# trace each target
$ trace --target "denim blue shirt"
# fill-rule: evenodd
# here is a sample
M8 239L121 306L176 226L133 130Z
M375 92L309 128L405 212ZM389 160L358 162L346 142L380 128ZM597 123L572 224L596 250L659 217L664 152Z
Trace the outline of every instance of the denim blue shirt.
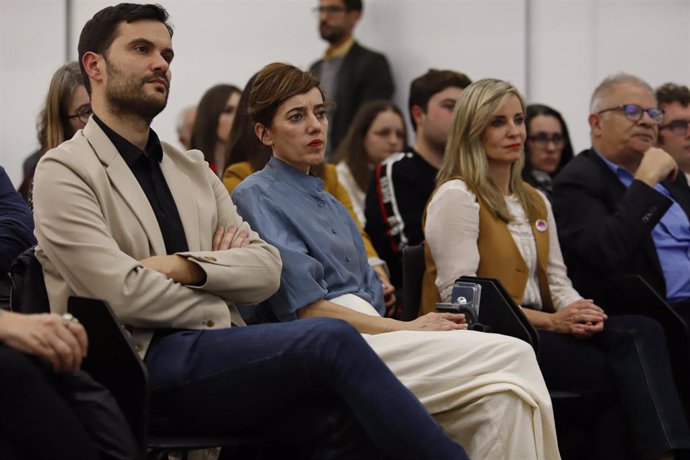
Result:
M280 290L258 308L270 308L280 321L296 319L296 310L319 300L327 300L346 294L354 294L368 302L380 313L384 313L383 291L378 277L369 265L359 230L343 205L323 189L323 181L316 177L305 174L272 157L264 169L251 175L239 184L233 192L232 199L239 213L262 238L279 249L283 263Z
M654 188L660 193L672 200L672 204L652 231L652 236L664 275L668 302L673 303L684 301L690 298L690 221L680 205L674 200L669 192L662 184L658 183ZM634 176L623 168L611 162L598 152L593 149L599 156L616 175L622 184L627 188L633 183Z

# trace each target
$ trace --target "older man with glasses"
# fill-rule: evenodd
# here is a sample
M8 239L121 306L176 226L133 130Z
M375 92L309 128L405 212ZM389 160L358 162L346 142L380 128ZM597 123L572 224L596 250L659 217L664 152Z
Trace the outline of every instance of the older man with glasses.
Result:
M674 105L664 102L663 107L673 113L666 114L658 105L653 89L646 83L633 75L619 74L604 80L593 93L589 118L593 148L578 155L561 173L555 181L553 191L553 205L566 262L575 285L585 296L606 299L608 275L619 273L635 273L640 275L662 296L667 300L686 321L690 322L690 192L684 174L677 174L679 168L674 153L666 150L666 145L685 145L685 156L689 157L687 131L689 113L677 114ZM659 135L663 135L663 149L656 147Z

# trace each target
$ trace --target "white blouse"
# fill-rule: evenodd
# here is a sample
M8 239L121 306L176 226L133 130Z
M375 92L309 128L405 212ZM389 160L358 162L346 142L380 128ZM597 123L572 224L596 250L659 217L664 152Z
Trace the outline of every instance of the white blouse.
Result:
M348 165L344 161L336 164L336 169L338 181L342 184L348 193L355 213L360 222L363 227L366 225L366 219L364 213L365 200L366 196L366 192L361 189L355 180Z
M449 301L454 281L461 276L476 276L480 258L477 244L479 233L479 202L462 180L452 180L445 183L437 190L428 206L424 234L437 268L436 286L439 290L442 301ZM538 282L536 244L527 216L516 196L508 196L505 201L514 220L507 227L529 269L529 276L522 303L539 309L542 304ZM549 233L549 255L546 275L555 309L560 309L582 298L573 288L565 267L557 235L556 225L549 201L539 192L547 207L547 222Z

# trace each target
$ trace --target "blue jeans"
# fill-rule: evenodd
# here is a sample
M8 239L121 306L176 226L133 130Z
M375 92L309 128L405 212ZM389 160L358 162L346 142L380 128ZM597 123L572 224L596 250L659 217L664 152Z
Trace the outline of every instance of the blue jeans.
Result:
M620 402L632 436L635 454L644 458L654 458L670 450L690 448L690 431L673 378L663 329L659 323L647 317L633 315L612 316L605 322L604 331L587 339L579 339L567 334L540 331L539 361L547 386L551 390L571 391L578 390L583 391L605 389L611 391Z
M447 437L421 404L397 379L366 343L356 330L343 321L318 318L285 323L200 331L192 330L164 332L154 339L145 358L153 390L152 405L154 414L162 415L178 424L209 432L221 433L261 423L262 429L282 440L290 440L315 458L371 458L382 453L392 458L467 459L462 448Z

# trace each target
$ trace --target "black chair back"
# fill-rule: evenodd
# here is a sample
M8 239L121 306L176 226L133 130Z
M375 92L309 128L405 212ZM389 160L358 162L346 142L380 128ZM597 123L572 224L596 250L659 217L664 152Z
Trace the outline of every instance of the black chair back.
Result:
M410 321L418 318L421 301L421 294L423 277L425 269L424 242L423 244L412 246L408 246L403 249L402 274L403 308L400 319L404 321Z
M97 381L107 387L116 400L129 424L142 452L146 448L149 415L148 411L149 405L148 378L147 370L131 344L126 332L117 320L109 305L101 300L76 297L70 297L67 310L78 319L86 329L89 339L88 354L81 367Z
M30 314L31 313L46 313L50 312L50 308L48 296L45 285L42 268L38 260L35 255L35 246L26 250L15 259L11 268L12 286L10 305L10 309L13 311Z
M538 336L536 331L524 315L519 306L515 305L512 299L498 280L489 278L467 277L462 277L461 280L480 284L482 288L480 301L479 322L490 327L490 331L518 338L530 344L536 351L538 347ZM403 251L403 311L400 319L407 321L417 318L420 307L423 276L425 271L424 243L419 245L406 247Z
M530 344L537 353L539 340L537 332L526 317L519 306L515 303L499 280L491 278L487 278L463 276L459 280L478 284L482 287L480 300L479 321L491 327L491 332L507 335L520 339Z

